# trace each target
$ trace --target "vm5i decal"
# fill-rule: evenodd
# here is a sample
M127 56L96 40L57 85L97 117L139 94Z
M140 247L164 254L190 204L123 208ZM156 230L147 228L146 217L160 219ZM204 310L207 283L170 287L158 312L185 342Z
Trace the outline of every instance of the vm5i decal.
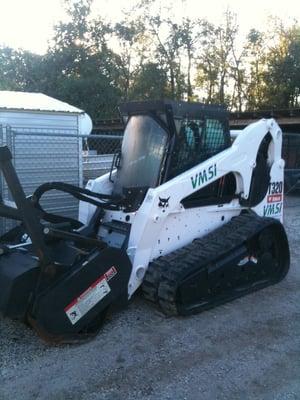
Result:
M283 189L283 183L284 182L281 181L277 182L271 182L269 185L268 193L267 198L267 203L264 207L263 214L265 216L275 216L280 215L282 211Z
M212 164L212 165L205 169L204 169L198 173L191 177L191 181L193 189L201 187L202 185L211 180L217 175L217 168L216 164Z

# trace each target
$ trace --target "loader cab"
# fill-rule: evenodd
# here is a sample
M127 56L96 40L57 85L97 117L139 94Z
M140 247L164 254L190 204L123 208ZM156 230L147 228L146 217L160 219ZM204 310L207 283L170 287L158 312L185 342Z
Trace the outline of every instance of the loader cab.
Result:
M146 101L144 102L129 102L120 106L120 112L125 123L125 128L121 152L115 164L117 171L115 176L113 193L124 197L128 202L128 208L132 210L137 209L143 200L148 188L154 188L186 171L225 149L231 145L227 111L223 107L206 105L201 103L193 103L169 101Z

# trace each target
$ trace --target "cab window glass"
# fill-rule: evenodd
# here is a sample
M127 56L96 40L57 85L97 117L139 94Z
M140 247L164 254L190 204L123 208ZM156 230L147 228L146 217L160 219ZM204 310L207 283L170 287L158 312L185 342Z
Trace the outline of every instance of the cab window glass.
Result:
M223 125L220 120L211 119L207 119L206 122L206 138L205 143L207 147L213 150L214 148L219 147L225 145L224 129Z
M169 178L170 179L200 163L221 151L227 147L224 123L216 119L186 119L181 122L181 126L178 134L176 138L176 142L174 148L170 165Z

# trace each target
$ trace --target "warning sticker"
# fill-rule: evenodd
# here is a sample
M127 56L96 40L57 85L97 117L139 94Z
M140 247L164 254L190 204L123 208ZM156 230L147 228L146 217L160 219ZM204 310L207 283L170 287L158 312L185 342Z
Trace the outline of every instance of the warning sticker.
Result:
M108 281L115 275L116 275L117 271L115 267L111 267L106 273L99 278L86 290L78 297L71 302L64 310L70 321L73 325L77 323L86 313L100 301L111 291Z
M107 281L108 281L114 277L117 273L117 271L115 267L114 266L110 268L104 275Z
M281 202L282 200L282 194L275 194L271 195L268 195L267 198L267 202L270 203Z

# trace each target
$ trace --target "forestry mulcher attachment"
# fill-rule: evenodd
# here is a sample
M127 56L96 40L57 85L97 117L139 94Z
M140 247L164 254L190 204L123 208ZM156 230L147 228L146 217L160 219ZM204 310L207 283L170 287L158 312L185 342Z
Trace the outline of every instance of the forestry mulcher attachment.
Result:
M40 336L51 342L74 342L86 339L97 333L110 306L125 305L140 286L145 298L157 304L166 315L189 315L202 311L278 282L283 279L289 269L289 248L286 234L282 224L284 163L281 157L282 133L274 119L263 119L250 125L241 131L230 134L227 111L223 108L195 103L158 101L154 102L133 102L122 105L120 111L126 124L121 152L115 155L110 173L88 182L86 189L58 182L47 183L39 187L31 197L26 198L13 166L9 149L5 147L0 148L0 167L16 206L0 205L0 216L20 221L19 225L1 237L0 258L0 311L5 316L23 320L35 329ZM66 192L80 200L79 221L69 219L47 213L40 204L41 195L50 190L60 190Z

